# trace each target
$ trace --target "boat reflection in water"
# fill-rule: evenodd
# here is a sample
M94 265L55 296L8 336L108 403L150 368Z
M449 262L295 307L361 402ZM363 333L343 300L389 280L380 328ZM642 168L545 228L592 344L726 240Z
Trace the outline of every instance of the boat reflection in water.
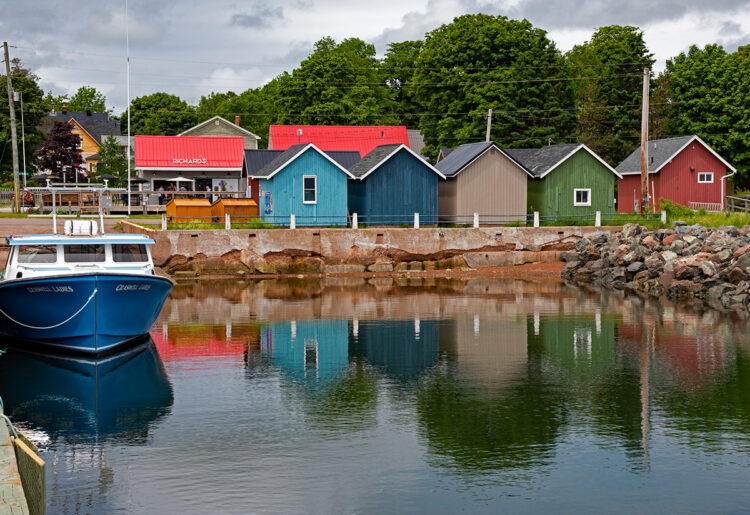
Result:
M64 439L71 442L87 442L93 439L118 440L136 443L145 439L149 425L168 413L173 403L173 391L152 339L148 337L142 344L99 359L58 354L34 353L10 347L0 357L0 390L5 406L5 412L15 420L23 420L27 429L47 434L51 440Z

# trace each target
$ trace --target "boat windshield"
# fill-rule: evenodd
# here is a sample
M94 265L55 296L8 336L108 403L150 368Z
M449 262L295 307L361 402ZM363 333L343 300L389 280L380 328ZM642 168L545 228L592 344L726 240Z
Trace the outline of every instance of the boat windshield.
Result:
M112 244L112 257L114 262L148 262L148 255L146 245L142 244Z
M18 250L18 262L25 264L34 264L55 263L57 258L56 255L56 247L52 245L21 245Z
M105 248L104 244L78 244L74 245L64 245L64 256L65 262L72 263L80 263L103 262L105 261Z

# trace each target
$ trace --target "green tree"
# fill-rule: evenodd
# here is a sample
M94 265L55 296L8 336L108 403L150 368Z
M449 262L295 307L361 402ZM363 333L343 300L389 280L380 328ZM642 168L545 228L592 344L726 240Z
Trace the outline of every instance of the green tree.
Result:
M128 169L127 156L125 151L114 136L110 135L105 138L100 147L99 152L99 159L96 170L96 174L101 177L103 175L108 174L115 177L114 181L109 182L109 186L118 186L126 180L126 174Z
M697 135L737 169L738 173L734 180L741 189L750 186L750 106L747 102L750 92L750 46L740 47L734 54L727 54L721 46L713 44L700 48L695 46L667 61L665 71L657 80L657 92L668 106L660 115L667 120L665 124L672 135Z
M131 101L130 111L131 134L156 135L176 135L194 126L196 122L195 109L177 96L161 92L151 94L137 98ZM121 129L123 133L127 133L127 111L121 116Z
M640 143L643 69L652 67L654 61L645 44L642 31L633 26L607 26L599 28L588 42L573 47L566 55L572 81L578 118L577 136L579 141L585 144L609 163L616 165L636 148Z
M19 94L18 101L14 102L19 161L19 171L23 174L23 165L25 160L27 170L33 170L34 150L44 138L38 128L47 111L43 91L38 85L39 78L29 70L24 68L20 60L16 58L11 60L11 78L13 90ZM4 101L5 108L0 110L0 181L12 180L12 155L10 121L10 115L7 103L7 78L4 73L0 78L0 96Z
M88 111L102 113L107 113L111 112L106 107L106 97L94 88L89 86L82 86L77 91L69 100L67 104L69 112L86 112Z
M414 64L424 45L424 41L406 41L398 43L389 44L385 57L381 65L381 80L391 91L396 104L395 109L401 123L411 128L419 128L419 105L415 96L415 91L413 83L413 78L415 69Z
M80 137L72 132L70 124L56 120L46 140L35 154L37 158L40 169L49 171L53 177L64 182L74 182L85 180L81 168L83 161L79 148L80 142Z
M537 147L551 142L567 142L575 126L572 94L563 57L543 30L535 28L527 21L510 20L506 17L477 14L461 16L427 34L423 50L419 54L413 79L422 107L420 126L426 142L425 155L435 156L440 148L485 139L487 110L493 109L491 138L499 144L510 147Z
M374 46L356 38L347 39L337 44L330 36L317 41L313 53L291 74L283 74L277 78L277 86L282 85L277 100L278 106L281 110L280 122L287 123L360 125L396 123L397 119L393 114L393 105L389 92L380 81L379 63L375 56Z

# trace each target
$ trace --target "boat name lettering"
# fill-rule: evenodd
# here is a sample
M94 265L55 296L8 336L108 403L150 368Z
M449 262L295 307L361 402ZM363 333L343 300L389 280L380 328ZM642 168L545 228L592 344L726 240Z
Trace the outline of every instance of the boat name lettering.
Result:
M204 165L208 163L206 158L172 158L172 164L202 164Z
M50 293L54 292L59 293L70 293L74 292L73 287L69 286L53 286L49 287L45 286L38 286L34 287L27 287L27 291L30 293Z
M127 291L145 291L150 290L151 286L147 284L137 285L118 284L116 287L116 292Z

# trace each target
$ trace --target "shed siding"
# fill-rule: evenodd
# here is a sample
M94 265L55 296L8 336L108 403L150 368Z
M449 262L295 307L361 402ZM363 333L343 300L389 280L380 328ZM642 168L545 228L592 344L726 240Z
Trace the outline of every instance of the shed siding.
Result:
M690 145L677 155L656 174L649 174L648 178L649 182L648 187L652 197L657 203L655 209L659 210L658 201L661 197L686 206L691 202L712 203L722 203L721 192L722 187L721 180L727 173L727 167L701 144L697 141L693 141ZM631 212L634 208L633 193L634 189L636 198L641 199L640 175L628 175L618 184L618 210L622 212ZM713 172L713 183L698 183L698 177L700 172Z
M440 180L438 183L438 190L439 198L438 202L439 206L439 214L442 216L454 216L457 212L457 182L455 178L450 178L446 180Z
M185 136L222 136L243 137L245 150L257 149L257 140L242 131L237 130L236 126L216 120L214 123L198 127L193 128L183 134Z
M522 215L526 213L527 197L527 174L494 147L493 147L456 176L457 188L456 214L464 216L472 215L476 212L482 215Z
M585 150L581 149L562 163L554 170L542 179L529 179L529 210L536 210L543 216L572 216L588 214L598 211L605 213L611 213L614 209L614 191L616 176L594 157ZM574 206L574 189L591 189L591 206Z
M308 149L270 179L261 182L262 193L270 190L272 199L271 215L264 215L265 219L272 223L286 223L293 212L296 216L298 225L347 225L347 176L344 172L315 150ZM303 176L314 175L317 179L317 202L313 204L303 204ZM261 199L261 213L263 213L262 198Z
M425 223L434 222L437 216L438 175L421 161L406 150L401 150L381 165L361 182L365 191L354 189L352 199L357 206L361 208L358 212L363 218L363 223L375 223L398 224L407 223L413 219L413 214L418 212Z

